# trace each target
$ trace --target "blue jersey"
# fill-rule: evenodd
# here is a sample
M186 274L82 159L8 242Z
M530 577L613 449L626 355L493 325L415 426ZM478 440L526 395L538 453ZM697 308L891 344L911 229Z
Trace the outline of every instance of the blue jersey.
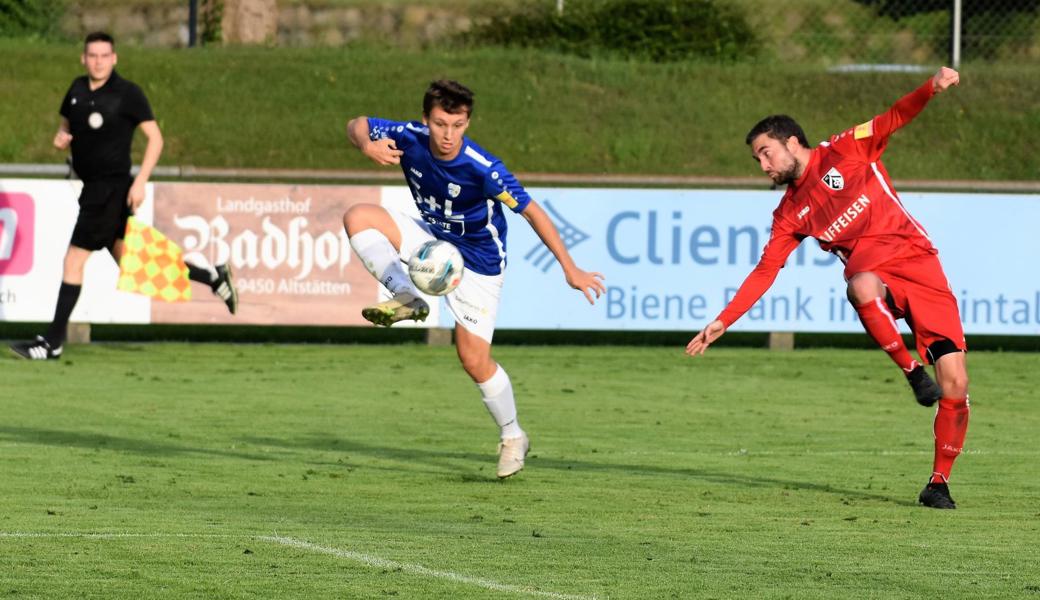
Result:
M461 151L456 158L446 161L435 159L429 148L430 136L428 127L418 122L398 122L369 117L370 139L392 138L401 152L400 163L421 216L430 226L435 237L451 242L460 250L469 270L486 275L496 275L503 272L506 262L506 238L507 226L502 206L506 206L515 212L522 212L530 202L530 196L500 160L467 138L463 138Z

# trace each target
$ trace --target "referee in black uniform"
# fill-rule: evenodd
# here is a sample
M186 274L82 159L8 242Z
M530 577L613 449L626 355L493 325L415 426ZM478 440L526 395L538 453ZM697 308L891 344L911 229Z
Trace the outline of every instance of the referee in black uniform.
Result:
M124 235L127 219L144 200L146 185L162 151L163 138L146 97L137 85L119 76L114 70L117 60L112 36L97 31L86 36L81 60L88 74L73 81L61 105L62 121L52 143L60 150L71 148L74 170L83 182L79 203L80 209L64 262L63 279L59 292L54 318L46 334L28 342L16 343L10 347L17 355L34 360L56 359L61 356L69 318L80 294L85 264L92 251L107 249L117 262L122 255ZM220 265L213 271L188 264L190 279L208 285L225 303L232 314L237 310L237 296L228 266ZM140 129L148 140L138 176L131 177L131 145L136 128Z

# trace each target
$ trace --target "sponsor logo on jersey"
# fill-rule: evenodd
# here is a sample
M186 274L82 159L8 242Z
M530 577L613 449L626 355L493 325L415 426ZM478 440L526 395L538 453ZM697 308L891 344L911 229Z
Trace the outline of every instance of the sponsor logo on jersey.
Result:
M797 216L798 219L800 220L811 211L809 206L804 206L799 212Z
M849 228L853 223L867 208L872 201L866 195L862 195L851 203L845 210L838 214L834 221L823 231L815 235L816 238L824 242L834 242L841 232Z
M835 191L841 191L844 187L844 179L842 174L834 166L822 177L822 181L826 186Z
M454 198L458 197L461 191L461 187L457 184L453 183L448 183L447 189L450 196Z
M71 105L75 105L77 102L77 98L73 97L71 100Z
M423 177L423 174L415 168L413 167L409 167L410 172L420 179Z
M94 112L89 115L88 120L88 125L93 129L97 129L101 128L104 122L103 116L98 112Z

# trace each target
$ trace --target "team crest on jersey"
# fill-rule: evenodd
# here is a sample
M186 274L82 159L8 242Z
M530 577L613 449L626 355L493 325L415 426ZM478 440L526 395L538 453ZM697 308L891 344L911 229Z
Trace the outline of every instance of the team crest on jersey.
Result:
M841 191L844 187L844 179L842 174L834 166L822 177L822 181L826 186L835 191Z
M461 191L461 187L457 184L453 183L449 183L447 187L448 192L451 197L454 198L458 197Z

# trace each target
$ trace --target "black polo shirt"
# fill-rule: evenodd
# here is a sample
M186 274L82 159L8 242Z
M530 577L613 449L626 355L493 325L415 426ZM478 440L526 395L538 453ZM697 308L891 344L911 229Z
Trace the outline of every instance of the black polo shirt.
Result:
M74 169L82 180L91 181L116 176L128 176L131 168L131 146L135 129L141 122L155 120L151 108L142 90L136 84L121 78L114 70L107 82L98 89L91 91L88 76L77 77L72 83L61 105L60 114L68 120L73 138L71 144Z

